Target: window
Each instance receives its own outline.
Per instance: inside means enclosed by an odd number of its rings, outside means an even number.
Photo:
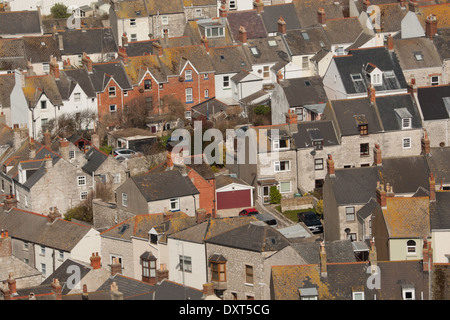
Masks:
[[[180,255],[179,258],[179,262],[180,270],[186,272],[192,272],[192,262],[191,257]]]
[[[127,207],[127,195],[126,193],[122,193],[122,205],[123,207]]]
[[[364,300],[364,292],[352,292],[352,299],[355,300]]]
[[[41,247],[40,254],[41,255],[45,256],[46,251],[45,248],[46,247]]]
[[[43,72],[48,74],[50,69],[49,63],[43,63]]]
[[[112,173],[113,179],[113,183],[116,184],[120,183],[120,177],[121,179],[120,173],[114,173],[113,175]]]
[[[209,78],[209,76],[206,72],[203,76],[204,80],[208,80]]]
[[[47,101],[43,100],[42,102],[41,100],[41,109],[47,109]]]
[[[192,88],[186,88],[185,91],[186,99],[186,103],[190,103],[193,102],[193,92]]]
[[[365,156],[369,155],[369,143],[363,143],[365,144],[360,144],[360,154],[361,156]]]
[[[109,111],[112,113],[116,112],[117,110],[117,109],[116,105],[110,105],[109,107]]]
[[[192,70],[186,70],[185,73],[185,80],[188,81],[192,81],[193,77],[192,79]]]
[[[75,151],[74,150],[70,150],[69,153],[69,159],[71,159],[75,158]]]
[[[351,206],[353,207],[347,207],[345,208],[346,212],[346,221],[354,221],[355,219],[355,207]]]
[[[161,24],[164,25],[168,25],[169,23],[169,16],[165,15],[161,16]]]
[[[309,69],[309,58],[307,56],[303,56],[305,57],[302,57],[302,69]]]
[[[152,89],[152,85],[151,80],[144,80],[144,89],[146,90],[150,90]]]
[[[403,149],[407,149],[411,148],[411,138],[403,138]]]
[[[408,255],[412,255],[416,254],[416,242],[413,240],[408,240],[407,243],[407,253]]]
[[[230,0],[229,3],[229,10],[237,10],[237,5],[236,0]]]
[[[82,191],[80,194],[80,200],[86,200],[88,195],[88,192],[86,191]]]
[[[211,270],[211,280],[214,281],[221,282],[225,282],[226,280],[226,263],[224,262],[212,262],[211,260],[210,264]]]
[[[225,88],[229,88],[230,86],[230,77],[228,76],[224,76],[223,79],[223,87]]]
[[[74,96],[74,101],[80,101],[81,94],[79,93],[75,93]]]
[[[344,53],[344,47],[342,46],[340,46],[336,48],[336,55],[343,55]]]
[[[289,139],[274,139],[273,142],[273,146],[274,150],[283,149],[289,148]]]
[[[5,187],[4,189],[5,186],[4,181],[2,178],[1,185],[1,190],[4,191]]]
[[[137,40],[137,34],[131,34],[130,37],[130,42],[136,42]]]
[[[291,191],[291,185],[290,181],[286,181],[288,182],[280,182],[279,185],[279,189],[280,193],[290,193]]]
[[[295,108],[295,112],[297,115],[297,121],[303,121],[303,108],[299,107],[300,108]]]
[[[191,119],[191,111],[186,111],[185,114],[185,118],[189,120]]]
[[[356,233],[348,233],[347,235],[347,239],[352,241],[356,241],[357,240]]]
[[[201,8],[197,8],[196,10],[195,8],[194,16],[197,17],[201,17],[202,15],[202,10]]]
[[[362,124],[358,126],[360,135],[368,135],[368,125],[366,124]]]
[[[304,40],[310,40],[310,38],[307,32],[301,32],[302,36]]]
[[[290,161],[286,160],[284,161],[275,161],[274,164],[275,168],[275,172],[281,172],[290,171]]]
[[[321,159],[314,159],[314,169],[317,170],[323,170],[324,168],[323,158],[319,158]]]
[[[403,118],[402,121],[402,129],[410,129],[411,127],[411,118]]]
[[[174,198],[170,199],[170,210],[172,211],[176,211],[180,210],[180,203],[179,198]]]
[[[116,95],[116,87],[109,87],[108,89],[108,93],[110,97],[115,97]]]
[[[158,235],[156,234],[150,234],[150,243],[155,244],[157,244],[158,240]]]
[[[206,29],[206,34],[208,38],[219,37],[225,36],[224,35],[224,27],[210,27]]]
[[[23,250],[28,251],[29,249],[29,243],[28,242],[24,242],[23,245]]]
[[[253,266],[247,265],[245,265],[245,283],[249,284],[253,284]]]
[[[131,27],[135,27],[136,25],[136,19],[130,19],[130,25]]]
[[[41,271],[43,275],[46,275],[46,264],[41,263]]]
[[[64,252],[60,250],[59,253],[59,260],[64,260]]]
[[[439,85],[439,76],[431,76],[431,84],[432,86]]]
[[[415,300],[415,292],[414,288],[402,288],[402,296],[403,300]]]
[[[41,127],[45,128],[48,124],[48,118],[45,118],[41,119]]]
[[[312,141],[313,143],[314,149],[317,150],[322,150],[323,148],[323,140],[314,140]]]
[[[204,97],[205,99],[209,98],[209,91],[207,88],[204,92]]]
[[[147,257],[141,256],[142,273],[142,277],[144,278],[148,278],[150,277],[155,278],[156,276],[156,258],[152,255],[149,257]]]
[[[270,73],[269,66],[264,66],[263,69],[263,76],[264,78],[268,78],[270,77]]]
[[[86,184],[86,176],[78,176],[77,178],[78,186],[85,186]]]
[[[418,61],[423,61],[423,56],[422,52],[414,52],[415,59]]]

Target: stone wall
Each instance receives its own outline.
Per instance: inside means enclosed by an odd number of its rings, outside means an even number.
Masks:
[[[97,230],[101,229],[105,230],[125,220],[135,216],[135,214],[125,211],[119,208],[113,203],[108,203],[104,202],[100,199],[93,199],[92,203],[93,209],[93,218],[94,228]]]
[[[300,210],[304,209],[313,208],[317,202],[317,199],[312,196],[306,196],[302,197],[297,197],[286,199],[282,199],[281,202],[281,211],[284,212],[290,210]]]

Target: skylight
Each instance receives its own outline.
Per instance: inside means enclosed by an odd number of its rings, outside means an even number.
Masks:
[[[307,32],[302,32],[302,36],[304,40],[310,40],[309,36]]]
[[[274,47],[277,46],[277,42],[274,40],[268,40],[268,43],[270,47]]]
[[[423,56],[421,52],[415,52],[414,55],[416,60],[419,61],[423,61]]]
[[[250,47],[250,49],[253,55],[258,55],[258,51],[257,48],[253,47]]]

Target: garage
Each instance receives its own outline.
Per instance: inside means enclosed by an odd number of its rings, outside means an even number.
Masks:
[[[216,192],[217,210],[231,209],[246,208],[253,206],[253,191],[254,187],[251,186],[242,180],[234,176],[226,175],[221,175],[216,177]]]

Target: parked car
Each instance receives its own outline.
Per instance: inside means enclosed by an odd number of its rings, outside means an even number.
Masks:
[[[136,151],[129,149],[121,148],[117,148],[113,150],[113,156],[116,157],[130,158],[133,155],[137,153]]]
[[[303,222],[313,234],[318,233],[322,233],[323,231],[323,226],[319,218],[315,212],[311,211],[307,211],[305,212],[301,212],[297,213],[298,221],[299,222]]]
[[[278,224],[277,221],[272,215],[264,213],[263,213],[256,215],[256,218],[261,221],[265,222],[266,224],[275,228],[278,228]]]
[[[239,216],[248,216],[258,214],[260,213],[254,208],[246,208],[248,209],[244,209],[239,212]]]

